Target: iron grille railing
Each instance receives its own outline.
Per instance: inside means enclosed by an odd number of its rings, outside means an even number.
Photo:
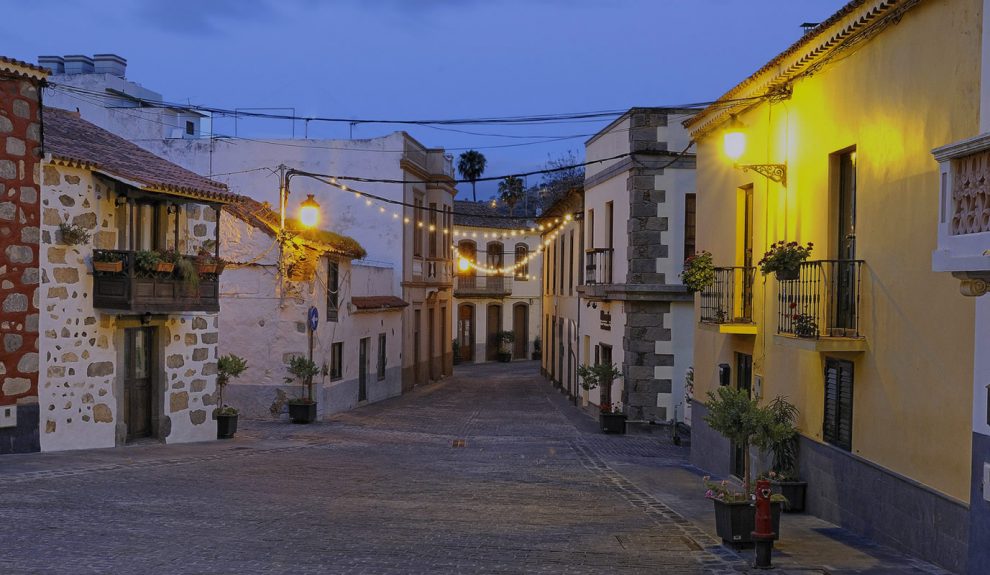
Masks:
[[[778,300],[778,333],[814,338],[823,337],[861,337],[860,326],[860,312],[863,260],[818,260],[801,263],[798,279],[779,281]]]
[[[613,284],[613,248],[596,248],[586,250],[586,258],[585,283],[589,285],[600,284]]]
[[[511,295],[512,289],[512,278],[509,276],[495,275],[457,275],[455,283],[455,296],[461,297],[474,296],[500,296]]]
[[[720,267],[714,269],[714,280],[700,292],[700,321],[704,323],[722,324],[731,323],[752,323],[753,284],[755,267]]]

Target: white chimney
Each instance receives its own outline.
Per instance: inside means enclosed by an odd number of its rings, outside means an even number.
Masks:
[[[60,56],[39,56],[38,61],[39,65],[50,70],[52,74],[64,74],[64,59]]]
[[[90,74],[94,72],[93,60],[89,57],[84,55],[66,55],[64,58],[64,72],[67,74]]]
[[[93,59],[95,66],[95,73],[100,74],[109,74],[123,78],[125,75],[127,60],[115,54],[94,54]]]

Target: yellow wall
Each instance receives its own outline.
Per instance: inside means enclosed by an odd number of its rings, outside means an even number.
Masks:
[[[754,184],[755,262],[771,242],[782,239],[816,243],[812,259],[835,258],[830,221],[829,155],[854,145],[857,151],[857,259],[865,260],[859,323],[868,343],[868,352],[829,355],[854,361],[853,453],[965,502],[969,497],[973,300],[957,296],[958,282],[947,275],[931,272],[930,258],[936,243],[939,168],[929,151],[936,146],[975,135],[978,127],[981,0],[936,0],[923,3],[863,46],[844,52],[816,74],[794,82],[792,99],[775,104],[764,103],[739,116],[745,127],[748,148],[738,163],[788,163],[787,188],[754,173],[734,168],[722,151],[722,131],[712,132],[700,140],[698,156],[698,249],[713,251],[716,266],[738,265],[737,189]],[[733,351],[754,350],[755,373],[764,376],[764,396],[785,395],[799,407],[802,433],[821,442],[824,353],[782,346],[776,337],[776,279],[756,274],[754,313],[760,332],[755,336],[721,335],[708,329],[695,330],[695,395],[700,401],[716,384],[715,366],[722,361],[734,366]]]

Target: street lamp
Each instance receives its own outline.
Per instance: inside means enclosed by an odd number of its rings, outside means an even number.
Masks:
[[[314,199],[314,194],[308,194],[307,199],[303,201],[300,207],[300,221],[304,227],[309,228],[315,227],[317,225],[319,218],[319,205]]]
[[[468,259],[464,257],[460,257],[458,263],[458,267],[460,271],[466,271],[470,268],[470,263]]]
[[[723,135],[723,150],[726,156],[733,160],[735,167],[741,168],[744,172],[751,170],[757,172],[770,180],[787,186],[787,164],[739,164],[735,162],[745,153],[746,143],[746,138],[743,125],[733,113]]]
[[[288,168],[284,165],[279,165],[279,200],[280,226],[279,230],[280,234],[284,235],[286,231],[286,218],[288,198],[290,192],[289,187],[292,175],[307,175],[303,172]],[[300,207],[300,213],[299,222],[306,228],[311,228],[317,225],[319,218],[319,205],[315,200],[313,194],[307,194],[307,199],[303,201]]]

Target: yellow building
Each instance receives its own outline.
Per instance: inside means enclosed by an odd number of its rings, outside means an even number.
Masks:
[[[713,252],[718,278],[696,301],[695,374],[692,462],[722,476],[740,473],[741,454],[704,424],[706,393],[723,384],[746,387],[765,400],[784,395],[800,409],[800,469],[808,484],[808,510],[828,520],[961,572],[965,566],[970,484],[974,303],[958,296],[958,281],[931,271],[931,253],[936,248],[939,166],[930,153],[936,146],[974,136],[978,127],[983,0],[854,0],[685,124],[698,144],[698,248]],[[761,275],[758,262],[771,244],[780,240],[815,244],[811,255],[793,281]]]

